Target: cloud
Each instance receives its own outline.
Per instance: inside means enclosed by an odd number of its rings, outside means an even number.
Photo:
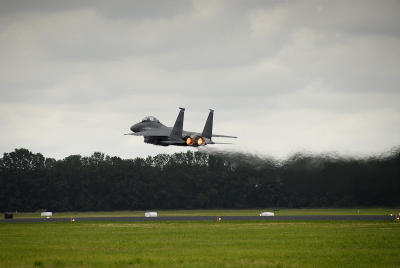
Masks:
[[[298,150],[324,150],[354,153],[369,153],[383,151],[398,144],[400,129],[398,104],[400,100],[399,83],[400,55],[398,51],[400,22],[397,18],[398,1],[387,1],[379,4],[373,1],[332,2],[320,1],[283,2],[279,1],[220,1],[7,1],[0,4],[0,67],[1,150],[5,152],[21,146],[59,157],[74,153],[90,154],[94,150],[127,157],[183,150],[188,148],[161,148],[141,143],[141,138],[122,136],[133,123],[150,114],[156,116],[167,125],[172,125],[177,115],[177,106],[187,107],[185,129],[201,131],[209,108],[216,109],[214,129],[216,133],[238,135],[235,146],[220,146],[228,150],[243,150],[283,156]]]
[[[107,17],[118,19],[122,18],[137,19],[152,19],[162,17],[171,17],[193,7],[189,1],[180,0],[172,1],[164,1],[150,0],[146,1],[132,0],[116,0],[112,2],[104,0],[73,0],[69,1],[51,0],[38,0],[34,2],[27,0],[21,0],[19,1],[5,1],[2,5],[0,15],[12,17],[19,14],[34,13],[51,13],[77,11],[88,8],[93,9]]]

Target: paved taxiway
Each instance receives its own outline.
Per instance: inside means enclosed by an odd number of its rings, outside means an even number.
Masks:
[[[349,220],[353,221],[360,220],[381,220],[390,221],[394,220],[394,217],[383,215],[303,215],[299,216],[271,216],[267,217],[253,216],[220,216],[221,221],[234,221],[238,220],[245,221],[252,221],[256,220],[261,221],[280,221],[303,220],[320,220],[335,221],[337,220],[342,221]],[[164,217],[78,217],[74,218],[75,222],[136,222],[159,221],[217,221],[217,216],[166,216]],[[41,222],[68,222],[72,220],[69,218],[18,218],[14,219],[1,219],[0,222],[18,223]]]

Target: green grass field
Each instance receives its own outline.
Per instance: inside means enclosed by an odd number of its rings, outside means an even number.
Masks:
[[[351,221],[332,221],[242,222],[156,222],[132,223],[0,223],[0,268],[27,267],[246,267],[250,266],[255,267],[400,267],[400,224],[391,222]]]
[[[275,212],[276,215],[330,215],[388,215],[393,212],[398,213],[400,209],[384,208],[368,208],[336,209],[328,208],[330,209],[323,208],[325,209],[281,209]],[[259,215],[260,210],[254,209],[232,210],[224,209],[222,210],[164,210],[158,211],[158,215],[161,216],[255,216]],[[144,216],[144,211],[113,211],[109,212],[66,212],[54,213],[53,216],[62,218],[77,217],[109,217],[132,216]],[[18,213],[14,214],[14,218],[27,218],[40,217],[40,212],[36,212],[34,213]],[[274,211],[272,207],[271,208],[263,209],[263,211]]]

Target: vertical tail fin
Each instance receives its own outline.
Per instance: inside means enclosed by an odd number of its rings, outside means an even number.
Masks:
[[[213,117],[214,109],[213,111],[211,108],[205,125],[202,133],[202,137],[204,137],[210,139],[212,138],[213,119]]]
[[[179,107],[180,111],[176,120],[174,126],[171,131],[170,136],[171,138],[175,138],[177,139],[182,138],[183,127],[184,115],[185,108],[183,108]]]

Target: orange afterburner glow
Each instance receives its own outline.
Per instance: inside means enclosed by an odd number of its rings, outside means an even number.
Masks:
[[[198,138],[197,143],[199,146],[204,145],[205,142],[203,138],[199,137],[201,138]]]
[[[191,137],[188,137],[186,140],[187,145],[193,145],[194,141]]]

